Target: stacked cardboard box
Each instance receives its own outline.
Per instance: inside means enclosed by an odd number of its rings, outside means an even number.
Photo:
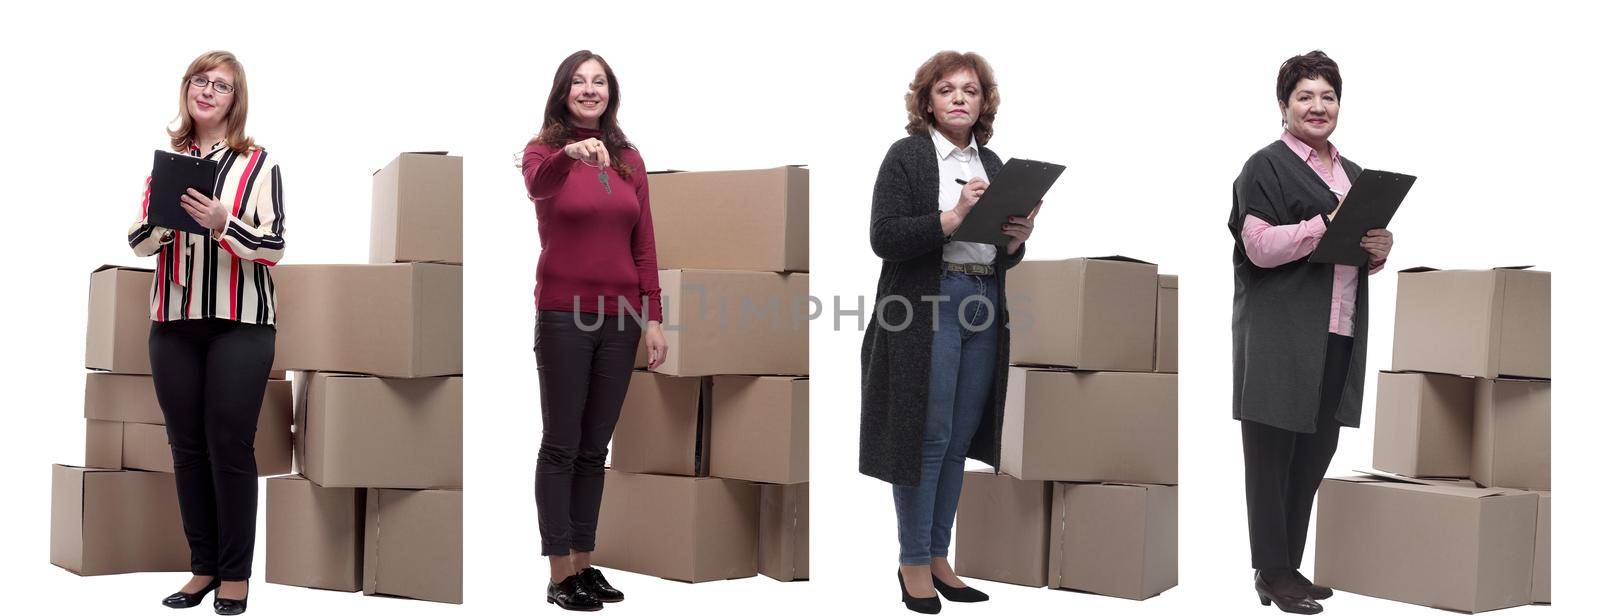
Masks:
[[[1177,363],[1177,277],[1158,275],[1156,265],[1122,257],[1023,262],[1008,272],[1007,295],[1012,318],[1011,368],[1002,428],[999,470],[968,471],[959,505],[954,566],[959,575],[1036,587],[1064,588],[1142,601],[1177,585],[1178,438]]]
[[[808,389],[808,171],[800,166],[764,170],[650,174],[649,179],[668,353],[655,371],[634,371],[615,434],[593,561],[597,565],[690,582],[750,577],[759,573],[781,581],[808,579],[809,416]],[[642,343],[634,367],[645,368],[645,350]]]
[[[1475,612],[1550,601],[1550,274],[1523,268],[1443,271],[1416,267],[1399,273],[1392,370],[1379,373],[1373,466],[1383,472],[1324,480],[1318,512],[1316,578],[1321,584],[1361,594],[1459,611]]]

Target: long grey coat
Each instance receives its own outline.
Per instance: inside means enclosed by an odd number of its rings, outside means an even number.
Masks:
[[[945,238],[939,221],[939,172],[937,155],[930,135],[913,135],[893,143],[880,167],[873,193],[870,234],[872,250],[883,260],[872,317],[867,327],[862,346],[860,472],[899,485],[913,486],[920,482],[921,452],[929,396],[933,332],[933,307],[920,297],[939,295]],[[1009,360],[1009,326],[1000,329],[989,404],[970,446],[967,456],[997,466]],[[1005,270],[1022,260],[1026,246],[1008,256],[1002,246],[997,255],[998,308],[996,326],[1009,324],[1005,293]],[[980,146],[980,158],[991,181],[998,176],[1002,164],[997,154]],[[910,299],[910,315],[904,302],[878,303],[889,295]],[[897,326],[910,323],[896,332],[882,326]]]
[[[1245,215],[1254,215],[1272,225],[1293,224],[1332,212],[1339,201],[1319,175],[1279,139],[1250,157],[1234,184],[1234,199],[1228,225],[1234,238],[1233,265],[1235,284],[1233,319],[1233,418],[1254,421],[1296,432],[1311,433],[1316,431],[1326,350],[1334,265],[1309,262],[1309,256],[1274,268],[1258,268],[1247,258],[1241,236]],[[1344,389],[1335,419],[1343,426],[1358,427],[1361,419],[1367,337],[1368,269],[1360,266],[1353,324],[1354,341]],[[1348,177],[1354,182],[1362,169],[1347,158],[1340,159]]]

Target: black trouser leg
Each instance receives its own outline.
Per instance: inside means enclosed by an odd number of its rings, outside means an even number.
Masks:
[[[162,409],[173,459],[179,506],[184,530],[191,552],[191,572],[197,575],[218,576],[217,509],[209,453],[205,436],[204,413],[206,337],[200,321],[178,321],[152,324],[149,342],[153,381],[159,405]]]
[[[1353,338],[1330,334],[1322,384],[1322,391],[1316,432],[1308,434],[1297,434],[1285,496],[1287,517],[1289,568],[1300,568],[1309,530],[1309,524],[1314,505],[1314,499],[1337,448],[1341,427],[1336,418],[1346,381],[1353,343]]]
[[[616,317],[608,317],[600,332],[600,340],[593,357],[589,377],[589,390],[581,424],[582,432],[573,471],[571,515],[571,549],[580,552],[594,551],[596,531],[604,483],[604,466],[611,438],[630,383],[632,367],[641,333],[637,322],[627,317],[621,318],[622,328],[618,330]]]

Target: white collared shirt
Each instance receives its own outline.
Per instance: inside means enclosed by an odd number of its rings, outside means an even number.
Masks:
[[[976,177],[988,182],[988,177],[983,166],[975,138],[969,137],[968,147],[962,148],[955,145],[936,129],[929,128],[939,165],[939,211],[949,211],[958,204],[963,186],[954,180],[959,179],[966,181]],[[943,260],[947,262],[990,264],[995,262],[997,250],[993,244],[953,241],[946,244],[943,249]]]

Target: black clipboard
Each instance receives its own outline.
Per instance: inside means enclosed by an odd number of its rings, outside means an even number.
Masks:
[[[206,236],[210,231],[198,223],[182,206],[178,198],[191,187],[204,194],[213,196],[219,164],[213,160],[157,150],[155,154],[151,174],[147,221],[154,226]]]
[[[1003,233],[1002,229],[1010,216],[1027,217],[1064,171],[1066,166],[1040,161],[1013,158],[1008,160],[953,234],[951,240],[1007,246],[1013,238]]]
[[[1368,230],[1386,228],[1415,181],[1416,176],[1377,170],[1364,170],[1358,175],[1337,214],[1328,227],[1315,250],[1308,256],[1312,263],[1327,263],[1356,266],[1366,266],[1371,255],[1360,246],[1360,240]]]

